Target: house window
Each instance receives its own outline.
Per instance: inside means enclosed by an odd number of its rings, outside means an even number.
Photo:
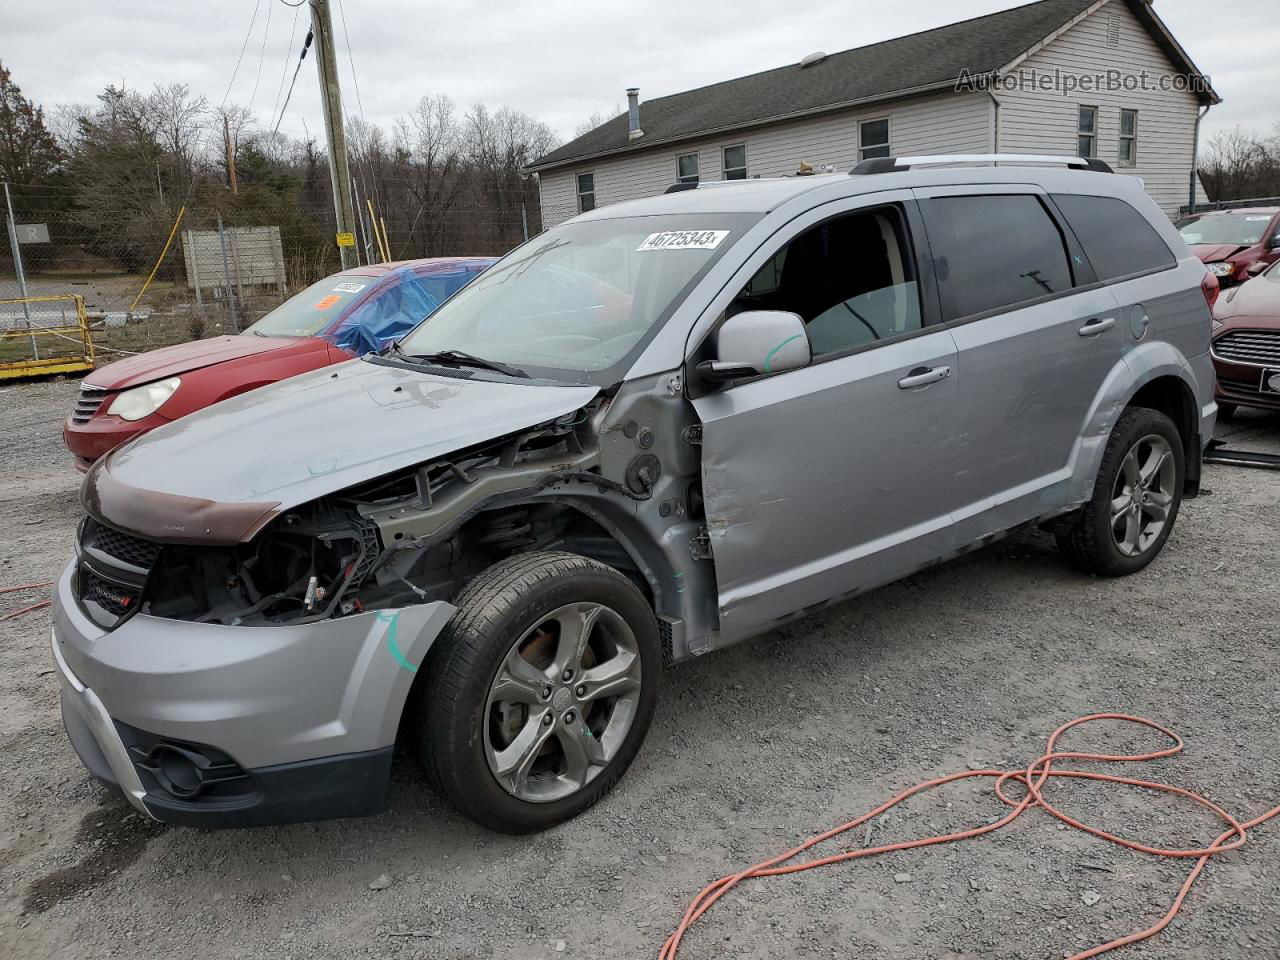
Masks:
[[[887,118],[862,121],[859,127],[859,160],[865,159],[891,156],[889,136],[889,122]]]
[[[1122,165],[1136,165],[1137,136],[1137,126],[1138,112],[1134,110],[1122,110],[1120,112],[1120,127],[1118,159]]]
[[[747,178],[747,158],[745,144],[722,147],[722,176],[724,180],[738,180]]]
[[[697,152],[677,156],[677,183],[697,183],[699,179],[699,156]]]
[[[594,174],[590,173],[577,174],[576,182],[577,186],[577,197],[578,209],[580,213],[591,211],[595,208]]]
[[[1084,158],[1092,158],[1096,156],[1096,148],[1098,108],[1093,106],[1080,106],[1078,112],[1078,122],[1077,155]]]

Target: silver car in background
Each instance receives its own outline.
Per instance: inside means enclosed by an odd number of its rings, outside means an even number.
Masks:
[[[1051,529],[1072,562],[1099,576],[1134,574],[1160,553],[1185,496],[1194,496],[1215,416],[1204,267],[1137,182],[1094,161],[1022,156],[866,160],[850,174],[710,184],[592,211],[528,241],[451,299],[395,348],[239,396],[151,433],[108,456],[85,479],[78,551],[56,587],[53,652],[61,674],[66,731],[87,767],[151,817],[181,824],[244,825],[373,813],[384,808],[393,744],[406,741],[463,814],[499,831],[537,831],[577,814],[610,790],[638,751],[654,711],[663,665],[713,651],[986,544],[1028,523]]]

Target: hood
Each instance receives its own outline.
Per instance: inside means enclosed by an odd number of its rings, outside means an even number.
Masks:
[[[1190,250],[1203,262],[1207,263],[1225,260],[1237,253],[1247,249],[1247,246],[1236,244],[1195,244],[1190,246]]]
[[[297,376],[224,401],[149,432],[111,454],[86,480],[85,502],[93,502],[92,485],[104,479],[114,487],[204,503],[272,505],[284,510],[370,479],[573,412],[597,396],[598,387],[459,379],[356,360]]]
[[[1242,317],[1271,319],[1275,324],[1280,325],[1280,280],[1267,277],[1255,277],[1221,295],[1215,305],[1214,318],[1221,321]]]
[[[165,347],[113,362],[90,373],[85,379],[87,385],[112,390],[138,386],[220,363],[270,352],[298,344],[298,338],[274,338],[251,335],[228,335]]]

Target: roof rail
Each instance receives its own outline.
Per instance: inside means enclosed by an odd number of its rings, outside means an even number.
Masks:
[[[850,175],[863,175],[902,171],[917,167],[948,165],[979,165],[1009,163],[1043,166],[1048,165],[1063,165],[1104,173],[1114,173],[1113,169],[1105,162],[1096,158],[1024,154],[956,154],[946,155],[871,158],[861,161],[850,170]]]

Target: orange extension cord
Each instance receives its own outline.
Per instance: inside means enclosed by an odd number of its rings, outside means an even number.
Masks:
[[[1179,911],[1188,892],[1212,856],[1242,847],[1246,840],[1246,831],[1280,815],[1280,806],[1242,824],[1212,801],[1184,788],[1156,782],[1084,771],[1052,769],[1053,762],[1067,759],[1106,762],[1138,762],[1173,756],[1184,749],[1184,742],[1176,733],[1150,720],[1123,714],[1102,713],[1080,717],[1057,728],[1047,741],[1046,752],[1023,771],[980,770],[957,773],[921,783],[906,790],[866,814],[808,840],[793,849],[733,875],[723,877],[703,889],[687,909],[677,929],[664,944],[658,960],[674,960],[684,935],[718,900],[745,879],[790,874],[864,857],[978,837],[1008,825],[1030,808],[1038,806],[1067,825],[1133,850],[1164,857],[1195,859],[1195,864],[1163,918],[1153,926],[1072,955],[1068,960],[1084,960],[1151,937],[1163,930]],[[1116,836],[1078,821],[1054,808],[1041,793],[1045,783],[1056,776],[1131,785],[1187,797],[1216,814],[1228,827],[1210,846],[1199,849],[1168,849],[1149,846]],[[974,777],[995,778],[995,794],[1013,811],[994,823],[974,829],[874,847],[862,848],[792,864],[785,863],[808,849],[859,826],[920,792],[954,782]],[[1056,741],[1070,729],[1097,720],[1116,720],[1145,726],[1166,735],[1175,745],[1167,749],[1136,755],[1113,755],[1055,750]],[[1027,795],[1017,802],[1005,795],[1002,787],[1011,780],[1025,787]]]
[[[44,600],[0,617],[0,622],[11,620],[30,612],[46,608],[51,605],[51,601]],[[19,592],[46,588],[52,586],[52,582],[40,582],[0,588],[0,595]]]

